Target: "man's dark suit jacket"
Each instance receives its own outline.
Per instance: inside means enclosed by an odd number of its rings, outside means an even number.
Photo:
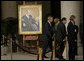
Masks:
[[[56,41],[57,42],[62,42],[66,36],[66,27],[65,26],[62,22],[58,24],[57,28]]]
[[[21,18],[25,20],[23,21],[22,22],[22,31],[29,31],[33,30],[31,24],[32,24],[30,20],[28,19],[26,15],[25,15]],[[23,23],[25,23],[26,27],[23,26]]]
[[[25,20],[23,21],[22,22],[22,31],[38,31],[38,26],[36,24],[34,19],[33,19],[31,15],[29,15],[29,18],[25,15],[21,18]],[[26,27],[23,26],[23,23],[25,23]]]
[[[49,26],[51,25],[47,22],[46,21],[44,33],[45,34],[45,38],[48,40],[52,40],[53,32],[52,26]]]
[[[76,25],[74,25],[75,34],[74,38],[75,36],[75,40],[77,40],[78,28],[78,26]]]
[[[75,36],[74,24],[70,21],[67,28],[68,34],[68,42],[74,44],[75,40],[74,42],[75,38],[74,36]]]

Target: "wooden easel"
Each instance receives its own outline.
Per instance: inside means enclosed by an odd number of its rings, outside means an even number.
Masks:
[[[4,53],[4,45],[2,45],[2,53],[1,53],[3,57]],[[4,43],[5,36],[3,35],[2,34],[3,39],[2,43]]]
[[[27,48],[31,47],[29,48],[35,48],[36,47],[37,49],[38,54],[37,55],[37,60],[39,60],[39,46],[38,35],[33,35],[29,34],[31,35],[23,35],[23,47],[29,47]],[[26,46],[26,41],[30,40],[29,41],[31,40],[32,41],[36,40],[37,42],[37,46],[33,46],[34,45],[30,46]],[[35,2],[31,3],[28,2],[27,4],[29,5],[33,4],[37,4],[36,0]],[[24,6],[26,4],[24,0],[23,3]]]

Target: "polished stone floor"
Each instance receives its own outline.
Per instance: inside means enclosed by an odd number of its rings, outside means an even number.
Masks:
[[[14,53],[12,55],[13,59],[12,60],[37,60],[37,55],[33,55],[28,53],[19,52]],[[79,55],[75,56],[75,60],[83,60],[83,47],[80,42],[79,44],[78,42],[78,54]],[[9,47],[8,50],[7,55],[1,55],[1,60],[11,60],[11,55],[10,54]],[[50,57],[46,59],[46,58],[43,60],[50,60],[51,54],[51,52],[50,52],[46,54],[46,56]],[[55,58],[55,60],[60,60],[57,58]],[[3,46],[2,48],[1,46],[1,52],[2,50]],[[66,60],[68,60],[67,58]]]
[[[20,53],[13,53],[13,57],[12,55],[13,59],[12,60],[37,60],[37,55],[34,55],[26,53],[22,53],[18,52]],[[1,56],[1,60],[11,60],[11,56],[9,53],[6,55]],[[83,56],[77,56],[76,55],[75,60],[83,60]],[[51,54],[51,52],[47,53],[46,56],[50,57],[48,58],[43,60],[50,60]],[[55,58],[55,60],[60,60],[57,58]]]

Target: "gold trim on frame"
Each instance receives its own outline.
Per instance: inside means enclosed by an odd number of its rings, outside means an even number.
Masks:
[[[42,34],[42,5],[40,4],[41,5],[18,5],[18,19],[19,21],[18,22],[19,26],[18,24],[19,28],[18,26],[19,31],[18,29],[19,34],[23,34],[27,35],[34,34]],[[40,14],[39,18],[40,17],[39,21],[40,25],[40,31],[35,31],[31,32],[33,31],[22,32],[21,29],[21,8],[26,7],[37,7],[38,6],[39,8],[39,16]]]

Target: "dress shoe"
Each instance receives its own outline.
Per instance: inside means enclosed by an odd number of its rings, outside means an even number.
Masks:
[[[63,58],[62,60],[67,60]]]
[[[50,58],[48,57],[44,55],[43,58]]]
[[[62,56],[58,59],[63,60],[67,60],[63,58],[64,57]]]

